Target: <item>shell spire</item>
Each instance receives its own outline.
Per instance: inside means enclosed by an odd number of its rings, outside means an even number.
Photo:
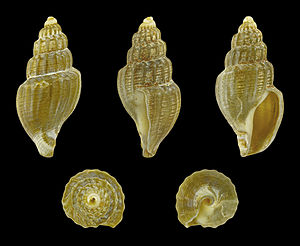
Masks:
[[[257,29],[257,26],[252,17],[247,16],[238,29],[238,33],[233,36],[231,43],[231,49],[227,54],[225,58],[225,69],[218,77],[216,83],[216,98],[220,109],[226,119],[233,129],[237,136],[240,153],[242,157],[258,153],[263,151],[271,144],[275,137],[281,122],[283,115],[284,106],[282,93],[273,85],[274,75],[273,66],[267,59],[267,47],[262,40],[262,35],[261,31]]]
[[[54,24],[58,25],[56,18],[55,18],[51,16],[49,16],[44,24],[44,27],[51,25],[55,25]]]
[[[161,40],[161,34],[152,17],[144,18],[143,23],[138,27],[138,32],[133,35],[132,40],[132,45],[127,54],[127,65],[121,69],[118,74],[117,85],[120,98],[125,109],[135,122],[141,139],[141,144],[144,157],[153,157],[162,141],[170,131],[174,125],[180,111],[181,97],[179,88],[172,79],[172,63],[166,56],[166,46],[165,42]]]
[[[247,29],[251,28],[252,30],[257,29],[257,25],[256,24],[251,16],[246,16],[243,21],[243,24],[239,27],[239,31],[241,31],[243,29]]]
[[[139,27],[139,31],[143,29],[152,29],[156,27],[156,24],[154,20],[153,21],[153,17],[148,17],[144,19],[142,24]]]
[[[36,145],[40,154],[45,157],[52,157],[56,143],[56,139],[62,125],[74,110],[78,102],[81,89],[81,76],[79,71],[71,66],[73,60],[71,52],[68,48],[68,41],[60,26],[54,17],[49,17],[40,31],[38,40],[34,42],[33,57],[28,61],[26,73],[27,80],[18,88],[16,103],[18,116],[26,132]]]
[[[125,207],[125,197],[122,188],[115,178],[106,172],[96,169],[90,170],[88,169],[78,173],[70,179],[68,183],[66,184],[62,199],[62,203],[64,211],[67,217],[73,220],[77,224],[85,228],[92,227],[96,228],[101,225],[104,226],[116,227],[122,220]]]

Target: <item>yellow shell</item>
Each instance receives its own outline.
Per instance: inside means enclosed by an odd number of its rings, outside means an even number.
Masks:
[[[186,228],[196,225],[200,225],[203,227],[210,227],[215,228],[225,223],[229,219],[233,217],[237,209],[238,200],[234,185],[232,184],[230,179],[223,174],[214,170],[205,170],[198,171],[187,177],[181,185],[180,184],[179,190],[176,196],[176,208],[179,220]]]
[[[132,46],[129,50],[127,56],[127,65],[119,70],[117,82],[118,92],[123,105],[136,124],[137,129],[141,139],[141,145],[143,149],[143,157],[152,157],[155,155],[159,145],[173,127],[180,111],[181,97],[179,88],[172,79],[172,66],[171,62],[166,56],[166,46],[165,42],[161,40],[161,35],[152,17],[147,17],[140,26],[137,33],[134,34],[132,40]]]
[[[263,151],[271,144],[275,137],[281,122],[283,116],[284,106],[282,93],[273,86],[274,75],[273,66],[267,59],[267,48],[262,39],[262,34],[257,28],[256,24],[250,16],[244,19],[243,24],[238,28],[238,33],[233,36],[231,44],[231,49],[227,54],[225,58],[225,70],[219,74],[216,83],[216,98],[220,109],[226,119],[233,129],[237,136],[241,156],[246,156],[258,153]]]
[[[122,219],[124,208],[125,210],[124,199],[124,195],[121,187],[114,177],[111,176],[106,172],[95,169],[93,170],[86,170],[77,174],[70,179],[65,188],[62,200],[63,208],[67,217],[71,218],[75,223],[85,228],[90,227],[97,227],[100,225],[105,226],[109,226],[113,228],[119,224]]]
[[[27,80],[19,87],[16,98],[17,112],[20,120],[26,132],[36,145],[40,154],[45,157],[52,157],[56,142],[56,139],[63,123],[68,118],[75,108],[79,99],[81,87],[81,76],[79,71],[72,67],[72,55],[70,51],[67,47],[68,42],[65,34],[61,32],[61,28],[54,17],[49,17],[45,23],[44,27],[39,31],[39,38],[34,44],[33,57],[28,61],[27,68]]]

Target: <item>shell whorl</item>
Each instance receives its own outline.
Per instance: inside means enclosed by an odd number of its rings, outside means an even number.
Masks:
[[[156,28],[158,30],[156,27],[156,24],[153,18],[154,17],[148,17],[144,19],[142,24],[140,24],[139,29],[139,31],[143,29],[152,29]]]
[[[63,33],[61,28],[57,21],[54,17],[48,17],[47,21],[45,22],[44,27],[40,31],[38,40],[34,42],[33,54],[34,56],[28,61],[26,74],[28,78],[40,75],[52,73],[66,70],[72,68],[72,55],[68,48],[68,41],[66,35]]]
[[[262,35],[261,31],[257,29],[257,26],[252,17],[247,16],[244,20],[242,24],[238,29],[238,33],[233,36],[231,44],[231,50],[227,54],[225,60],[225,68],[229,66],[240,64],[246,64],[264,61],[266,61],[267,57],[267,49],[266,45],[262,42]]]
[[[149,17],[144,19],[143,23],[139,27],[138,32],[133,35],[132,40],[132,46],[129,50],[127,56],[127,62],[128,64],[136,62],[149,61],[154,59],[158,59],[166,56],[166,46],[165,42],[161,40],[161,35],[160,31],[157,27],[152,17]]]

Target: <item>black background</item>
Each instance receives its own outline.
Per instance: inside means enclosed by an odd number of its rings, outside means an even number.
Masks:
[[[6,85],[2,95],[3,125],[3,189],[2,203],[7,207],[4,213],[8,217],[5,221],[7,229],[15,232],[17,236],[10,240],[20,239],[36,244],[53,240],[53,242],[115,244],[120,241],[124,243],[169,243],[173,240],[189,243],[235,243],[241,235],[241,243],[263,241],[268,242],[272,239],[283,239],[287,242],[293,236],[291,222],[297,215],[293,202],[297,185],[292,175],[299,162],[297,158],[297,89],[299,60],[297,61],[298,30],[299,22],[293,10],[295,6],[267,4],[262,2],[238,3],[229,2],[223,5],[217,3],[194,5],[180,2],[168,4],[154,1],[146,4],[129,2],[125,4],[114,2],[96,5],[86,2],[74,4],[50,3],[19,7],[17,11],[1,17],[5,34],[2,38],[2,58],[5,62],[2,72],[6,79],[1,82]],[[230,49],[231,39],[246,15],[252,16],[263,34],[264,40],[268,48],[268,60],[274,65],[275,75],[274,85],[284,94],[285,111],[282,123],[274,142],[264,152],[244,158],[240,157],[235,135],[218,108],[214,93],[216,76],[224,69],[224,57]],[[33,44],[48,16],[54,16],[67,36],[73,57],[73,66],[82,72],[82,90],[79,102],[74,112],[64,124],[58,136],[53,159],[39,156],[37,149],[20,124],[15,110],[15,97],[17,89],[26,79],[26,63],[32,56]],[[122,106],[116,87],[118,70],[126,65],[126,57],[132,37],[146,16],[153,16],[167,46],[167,57],[173,62],[173,79],[182,91],[182,106],[179,117],[173,129],[161,144],[156,155],[150,159],[143,158],[138,134],[133,121]],[[64,187],[71,177],[82,170],[95,168],[106,171],[116,178],[121,185],[125,195],[125,208],[123,220],[116,228],[103,227],[83,229],[65,216],[61,203]],[[240,202],[235,216],[217,229],[194,227],[187,229],[178,221],[175,206],[178,187],[189,174],[202,169],[215,169],[230,177],[236,188]],[[289,229],[288,236],[282,229]]]

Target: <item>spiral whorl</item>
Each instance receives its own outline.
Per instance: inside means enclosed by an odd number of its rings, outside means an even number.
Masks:
[[[237,34],[233,36],[232,43],[232,48],[234,48],[240,46],[259,45],[262,41],[262,34],[257,28],[257,26],[253,19],[253,18],[248,16],[244,19],[243,23],[239,26]]]
[[[239,27],[239,31],[250,29],[256,29],[257,27],[257,26],[252,17],[250,16],[246,16],[243,21],[242,25]]]
[[[249,64],[266,60],[267,54],[267,48],[262,39],[262,35],[261,31],[257,29],[257,26],[252,17],[247,16],[242,23],[238,29],[238,33],[233,36],[231,44],[231,50],[227,54],[225,60],[225,67],[240,64]]]
[[[65,187],[65,189],[62,200],[63,208],[67,216],[73,220],[77,224],[85,228],[90,227],[96,228],[100,225],[109,226],[113,228],[119,224],[123,217],[123,212],[125,208],[125,202],[124,204],[125,197],[123,193],[122,188],[115,178],[106,172],[95,169],[93,170],[85,170],[72,177]]]
[[[156,26],[156,24],[154,20],[153,21],[153,17],[148,17],[144,19],[142,24],[139,27],[139,31],[143,29],[148,29],[155,28]]]
[[[147,17],[139,27],[138,32],[133,35],[132,40],[132,46],[129,50],[127,56],[127,64],[131,63],[144,61],[148,61],[166,56],[166,46],[165,42],[161,40],[161,35],[160,31],[157,27],[152,17]]]
[[[44,28],[41,29],[39,33],[39,39],[35,42],[34,47],[34,55],[38,55],[44,53],[66,49],[68,45],[68,41],[66,35],[63,33],[61,28],[57,21],[54,17],[48,17],[48,18],[44,25]]]
[[[32,76],[42,75],[59,71],[63,71],[72,67],[72,55],[70,51],[67,47],[68,45],[68,41],[66,35],[62,31],[60,26],[57,21],[54,17],[48,17],[48,18],[44,25],[44,28],[41,29],[39,33],[39,39],[34,43],[34,47],[33,52],[34,56],[28,61],[27,68],[27,78],[34,77]]]

